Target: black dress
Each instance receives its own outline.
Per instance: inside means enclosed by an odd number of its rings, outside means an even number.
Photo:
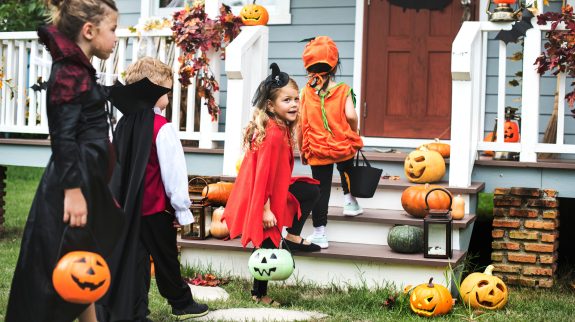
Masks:
[[[123,213],[114,200],[107,184],[111,168],[113,150],[109,141],[109,130],[105,105],[108,91],[97,84],[94,69],[79,47],[53,27],[42,27],[38,32],[41,42],[47,46],[53,60],[47,93],[47,111],[52,153],[36,193],[23,234],[20,252],[12,283],[6,316],[7,322],[37,321],[64,322],[72,321],[88,306],[64,301],[55,291],[52,284],[52,271],[60,257],[71,250],[85,250],[97,252],[106,257],[114,248],[124,221]],[[64,189],[81,187],[87,203],[88,219],[86,228],[69,228],[64,235],[63,211]]]

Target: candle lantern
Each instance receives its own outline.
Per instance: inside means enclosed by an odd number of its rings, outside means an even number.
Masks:
[[[515,10],[510,6],[516,3],[516,0],[491,0],[496,5],[494,10],[492,13],[490,10],[491,1],[487,1],[487,9],[486,11],[491,22],[506,22],[515,21],[519,18],[517,16],[521,9],[519,5]]]
[[[439,187],[430,190],[426,195],[425,199],[427,215],[424,219],[424,258],[437,258],[446,259],[452,257],[452,221],[451,212],[452,196],[446,189]],[[430,209],[428,205],[427,198],[431,192],[437,190],[441,190],[449,196],[450,202],[448,209]]]
[[[206,197],[202,197],[201,194],[190,193],[190,199],[192,203],[190,209],[194,218],[194,223],[182,226],[181,237],[183,239],[206,239],[210,234],[210,229],[212,213],[212,208]],[[191,184],[196,181],[202,181],[209,190],[207,181],[203,178],[199,177],[194,177],[188,182]]]

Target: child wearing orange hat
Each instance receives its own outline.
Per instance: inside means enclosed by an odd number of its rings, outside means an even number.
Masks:
[[[313,179],[320,180],[320,198],[312,212],[314,233],[306,239],[324,248],[328,248],[328,241],[326,235],[327,216],[333,173],[333,166],[335,163],[340,174],[344,196],[344,215],[353,216],[361,214],[363,210],[349,191],[349,171],[353,166],[353,157],[363,146],[362,140],[358,133],[358,118],[355,108],[355,98],[352,88],[343,82],[336,83],[334,79],[339,62],[339,53],[336,45],[330,37],[324,36],[318,36],[310,41],[305,47],[302,58],[307,72],[309,80],[301,93],[301,117],[298,129],[298,142],[302,163],[311,165]]]

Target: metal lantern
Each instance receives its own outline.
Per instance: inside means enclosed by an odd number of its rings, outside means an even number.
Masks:
[[[487,1],[487,6],[486,13],[487,11],[489,21],[494,22],[509,22],[518,20],[518,14],[522,8],[516,5],[516,9],[515,10],[510,6],[516,3],[516,0],[491,0],[496,6],[493,12],[489,12],[491,1]]]
[[[446,189],[439,187],[430,190],[426,195],[425,199],[427,215],[424,219],[424,258],[437,258],[446,259],[452,257],[452,223],[451,210],[452,198],[450,193]],[[450,200],[449,209],[429,209],[427,198],[431,192],[436,190],[440,190],[444,192],[449,196]]]
[[[182,226],[181,239],[206,239],[210,234],[210,229],[212,213],[212,207],[205,197],[195,194],[190,194],[190,199],[192,203],[190,209],[194,218],[194,223]],[[188,182],[190,184],[195,181],[200,180],[204,182],[206,187],[209,189],[207,181],[203,178],[199,177],[194,177]]]

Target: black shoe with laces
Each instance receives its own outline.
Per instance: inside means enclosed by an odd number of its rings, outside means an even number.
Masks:
[[[176,319],[180,321],[185,320],[191,318],[198,317],[206,315],[209,311],[208,305],[198,303],[194,301],[185,307],[181,309],[172,308],[172,316],[176,318]]]

